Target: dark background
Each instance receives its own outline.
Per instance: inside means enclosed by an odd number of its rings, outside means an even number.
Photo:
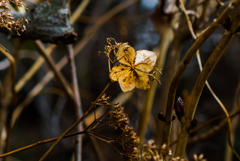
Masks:
[[[118,42],[127,42],[137,50],[141,49],[154,50],[158,45],[161,37],[156,30],[151,20],[151,14],[154,12],[157,5],[157,0],[143,0],[128,7],[116,15],[99,29],[91,40],[75,58],[78,80],[79,85],[83,111],[87,110],[91,103],[101,92],[109,81],[107,58],[103,55],[98,55],[98,51],[103,51],[106,44],[106,38],[113,37]],[[76,119],[73,105],[65,98],[61,96],[43,92],[33,99],[33,101],[25,108],[13,129],[10,145],[10,149],[13,150],[41,140],[43,140],[58,136],[74,123]],[[240,70],[239,37],[237,34],[230,43],[208,79],[209,83],[213,90],[223,103],[229,112],[232,109],[236,91],[239,82]],[[227,125],[215,135],[203,141],[190,144],[186,147],[189,160],[193,160],[191,155],[204,153],[206,160],[214,160],[223,161],[225,156],[227,129]],[[88,28],[92,26],[94,22],[109,10],[123,1],[119,0],[92,0],[84,11],[82,15],[74,25],[75,30],[78,34],[78,41],[80,41]],[[207,88],[205,87],[201,96],[195,116],[199,121],[199,125],[219,115],[224,115],[224,113]],[[17,80],[30,68],[39,55],[35,50],[31,40],[24,42],[24,46],[21,50],[21,56],[17,64]],[[137,89],[128,101],[124,104],[125,112],[129,115],[130,121],[130,125],[137,131],[139,115],[139,107],[135,107],[144,103],[144,97],[146,92]],[[183,91],[187,90],[190,94],[200,72],[195,56],[186,71],[178,87],[177,95],[183,96]],[[74,138],[66,138],[60,143],[47,158],[46,160],[71,160],[72,154],[74,150]],[[18,160],[29,161],[38,160],[53,143],[49,143],[9,156],[8,160],[16,161]],[[203,65],[224,33],[224,28],[220,26],[207,40],[200,49]],[[46,73],[49,69],[46,63],[25,86],[18,95],[20,103],[25,98],[27,94]],[[99,157],[89,136],[83,135],[83,161],[96,161]],[[97,140],[104,160],[125,160],[116,150],[106,143]],[[159,101],[161,94],[161,87],[165,85],[163,83],[157,90],[153,107],[153,115],[156,122],[157,113],[160,112]],[[0,42],[11,52],[16,39],[7,39],[8,35],[0,33]],[[122,92],[117,82],[115,82],[106,93],[111,96],[112,100]],[[65,46],[59,46],[52,55],[56,63],[67,51]],[[240,139],[239,124],[235,131],[235,148],[238,153],[240,152]],[[181,57],[182,59],[190,47],[194,43],[193,39],[189,39],[184,45]],[[213,122],[195,134],[203,133],[218,125],[221,119]],[[107,128],[100,131],[102,134],[107,133],[117,136],[120,132]],[[62,71],[66,79],[70,82],[69,68],[67,65]],[[149,127],[146,134],[146,140],[152,138],[156,135]],[[50,87],[61,88],[56,81],[52,80],[46,87]],[[71,5],[72,12],[81,1],[77,0],[72,0]],[[209,19],[207,26],[213,21],[215,14],[213,13]],[[0,73],[2,80],[5,75],[5,70],[1,70]],[[164,76],[164,71],[169,70],[164,68],[161,80]],[[5,59],[4,55],[0,55],[1,60]],[[26,4],[32,4],[27,1]]]

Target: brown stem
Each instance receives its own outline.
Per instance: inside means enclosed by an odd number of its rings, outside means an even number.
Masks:
[[[0,155],[0,158],[3,158],[7,156],[12,155],[19,152],[35,147],[39,145],[45,144],[51,142],[52,142],[58,139],[58,137],[54,138],[53,138],[45,140],[39,141],[36,143],[31,144],[27,146],[23,147],[20,148],[6,153]],[[87,133],[84,131],[80,131],[82,132],[76,132],[66,135],[64,138],[70,137],[76,135],[83,134]]]
[[[218,18],[214,20],[214,21],[204,32],[195,42],[191,47],[183,59],[180,65],[171,82],[168,95],[166,110],[166,115],[165,113],[166,120],[167,122],[171,122],[172,118],[173,109],[175,100],[175,98],[177,87],[181,78],[182,78],[183,74],[196,52],[200,47],[206,40],[219,26],[228,16],[239,3],[239,0],[233,0],[222,13]],[[172,123],[164,124],[163,142],[167,144],[169,144],[170,139],[170,135],[171,131]]]
[[[17,55],[18,55],[23,43],[20,39],[17,39],[12,54],[12,56],[9,52],[5,47],[1,46],[1,51],[10,61],[11,62],[10,67],[7,71],[7,73],[5,77],[4,82],[0,96],[0,116],[1,120],[0,125],[0,132],[1,130],[0,139],[1,139],[0,144],[1,147],[0,150],[2,152],[4,148],[4,152],[8,151],[9,142],[11,133],[10,122],[12,114],[16,106],[17,101],[17,97],[15,88],[16,78],[16,63],[15,65]],[[2,134],[1,136],[3,130],[6,130],[6,136],[7,136],[4,144],[3,145]]]
[[[219,58],[223,52],[223,51],[231,39],[238,27],[240,20],[240,10],[239,8],[233,19],[232,24],[229,31],[227,30],[218,44],[212,53],[202,71],[195,85],[191,95],[191,99],[188,105],[187,112],[186,110],[186,115],[182,121],[182,129],[180,133],[179,139],[176,150],[175,156],[178,156],[183,157],[187,143],[188,136],[189,134],[189,130],[191,127],[190,123],[193,119],[197,105],[206,81],[210,74],[213,68],[218,61]]]
[[[237,126],[239,121],[239,117],[240,117],[238,114],[237,116],[231,119],[232,123],[232,134],[231,133],[228,135],[233,135],[231,136],[232,138],[232,139],[233,144],[235,139],[236,141],[236,134]],[[233,110],[235,110],[239,111],[240,109],[240,103],[239,105],[240,97],[240,82],[239,82],[235,96],[233,107]],[[226,146],[225,160],[232,160],[233,157],[232,152],[232,151],[231,147],[227,146],[227,145],[226,143],[227,148]]]
[[[82,107],[81,103],[79,90],[77,76],[76,68],[74,60],[73,46],[71,45],[67,45],[69,57],[71,72],[70,70],[72,81],[74,97],[76,102],[75,108],[76,114],[77,119],[82,117],[83,113],[82,111]],[[76,135],[76,140],[75,147],[76,145],[75,160],[77,161],[81,161],[82,151],[82,137],[83,136],[79,135],[77,137]],[[77,125],[77,131],[82,131],[83,127],[81,126],[83,126],[82,122]]]
[[[75,100],[72,90],[61,73],[59,69],[58,70],[54,61],[51,56],[46,53],[45,48],[41,42],[39,41],[35,41],[36,47],[41,55],[41,57],[42,55],[50,67],[57,79],[60,83],[62,87],[70,99],[74,102],[75,102]]]

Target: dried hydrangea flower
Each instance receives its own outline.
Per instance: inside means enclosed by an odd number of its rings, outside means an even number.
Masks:
[[[148,77],[148,73],[152,71],[155,65],[157,57],[155,53],[151,51],[145,50],[140,50],[136,52],[135,51],[131,46],[126,43],[120,43],[122,44],[118,44],[118,50],[116,54],[116,58],[120,63],[120,65],[117,65],[112,68],[109,75],[110,79],[114,81],[118,81],[123,92],[125,92],[130,91],[136,87],[137,88],[145,90],[150,88],[149,78]]]

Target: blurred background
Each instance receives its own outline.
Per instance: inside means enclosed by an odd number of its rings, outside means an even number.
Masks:
[[[159,52],[160,42],[164,40],[162,35],[167,27],[172,27],[171,41],[168,46],[166,56],[163,61],[162,74],[160,78],[161,84],[156,90],[152,106],[152,111],[144,138],[144,144],[150,139],[155,139],[156,143],[161,145],[162,130],[157,115],[160,111],[165,113],[166,100],[167,96],[163,88],[168,89],[170,81],[168,71],[175,71],[181,60],[194,42],[189,32],[181,37],[175,37],[181,32],[185,33],[187,26],[185,18],[177,8],[173,12],[169,12],[165,15],[158,11],[160,4],[166,3],[164,7],[170,7],[175,1],[147,0],[133,1],[114,14],[108,12],[128,1],[120,0],[91,0],[73,25],[74,29],[78,36],[76,41],[73,45],[75,49],[82,45],[75,58],[78,82],[83,111],[87,111],[89,107],[105,87],[109,80],[108,59],[103,53],[99,55],[99,51],[103,52],[106,44],[106,39],[112,37],[118,42],[127,42],[137,50],[144,49]],[[44,87],[24,108],[14,126],[12,130],[9,145],[9,151],[43,140],[59,136],[77,120],[75,110],[72,103],[65,96],[57,80],[52,78]],[[213,90],[225,106],[229,112],[240,102],[238,88],[238,98],[236,102],[236,93],[239,85],[240,69],[240,58],[239,37],[237,33],[229,44],[215,67],[208,80]],[[207,160],[216,160],[221,161],[226,160],[227,146],[227,126],[225,125],[213,135],[201,140],[191,140],[191,137],[198,136],[216,128],[223,119],[219,119],[210,123],[205,127],[191,135],[187,148],[186,155],[189,160],[193,160],[193,154],[203,154]],[[136,89],[129,93],[122,93],[118,83],[114,82],[106,92],[113,101],[120,97],[130,120],[130,124],[137,133],[141,111],[143,110],[147,91]],[[17,82],[27,72],[40,56],[34,47],[33,40],[23,40],[19,38],[9,38],[9,34],[0,33],[0,43],[12,53],[17,43],[22,42],[17,63]],[[128,160],[122,156],[110,145],[87,135],[83,135],[83,161],[112,160]],[[225,114],[220,106],[206,87],[202,93],[195,116],[198,120],[197,127],[213,118]],[[196,57],[194,57],[184,74],[176,92],[186,103],[200,73]],[[74,136],[61,141],[60,143],[45,160],[71,160],[74,150]],[[7,161],[31,161],[38,160],[48,149],[53,143],[47,143],[7,157]],[[40,68],[18,93],[18,105],[24,101],[30,92],[46,75],[50,70],[46,62]],[[200,49],[203,66],[226,30],[221,26],[207,39]],[[209,4],[206,17],[203,22],[195,26],[197,33],[208,27],[216,16],[217,1],[212,0]],[[180,54],[176,60],[177,64],[173,64],[173,70],[166,65],[169,60],[173,59],[171,53],[175,47],[173,41],[178,38],[182,42],[181,47],[176,49]],[[52,57],[56,63],[67,54],[67,45],[59,45],[53,50]],[[1,82],[6,76],[8,66],[5,55],[0,54],[0,72]],[[236,152],[240,153],[240,125],[236,123],[234,144]],[[89,32],[104,15],[111,15],[109,19],[95,29],[92,36]],[[71,78],[69,64],[65,66],[61,71],[67,81],[71,83]],[[110,128],[98,130],[103,135],[107,133],[117,137],[120,132]],[[79,0],[70,0],[70,7],[72,14],[83,1]],[[41,2],[33,0],[25,0],[25,4],[30,9]],[[194,9],[197,13],[204,6],[204,1],[199,2]],[[181,127],[178,119],[173,127],[178,134]],[[224,5],[217,12],[221,12],[230,1],[224,1]],[[191,9],[190,1],[185,1],[186,5]],[[44,43],[45,47],[49,47],[50,43]],[[179,17],[174,23],[170,22],[177,17]],[[233,154],[233,160],[237,160]],[[192,18],[194,22],[198,20]]]

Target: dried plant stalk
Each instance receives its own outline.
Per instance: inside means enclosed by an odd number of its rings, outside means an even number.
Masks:
[[[202,90],[204,86],[207,79],[216,63],[223,52],[226,46],[229,42],[236,31],[239,25],[240,19],[240,10],[239,8],[233,19],[230,29],[226,31],[222,38],[212,53],[202,71],[196,83],[191,95],[191,99],[188,105],[187,112],[186,110],[186,115],[182,122],[182,128],[176,150],[176,156],[180,156],[183,157],[187,143],[188,135],[189,131],[191,127],[191,122],[193,119],[198,102],[202,92]],[[235,154],[238,156],[236,153]]]
[[[223,23],[228,16],[240,2],[239,0],[234,0],[229,3],[229,4],[219,17],[216,19],[214,21],[202,34],[191,47],[183,59],[180,65],[171,82],[171,84],[169,90],[165,117],[167,122],[171,122],[172,118],[173,109],[174,105],[176,92],[178,84],[182,77],[184,72],[189,64],[191,60],[197,51],[200,47],[213,32],[218,28],[221,23]],[[167,144],[169,144],[171,131],[172,123],[169,123],[164,125],[163,142]]]

